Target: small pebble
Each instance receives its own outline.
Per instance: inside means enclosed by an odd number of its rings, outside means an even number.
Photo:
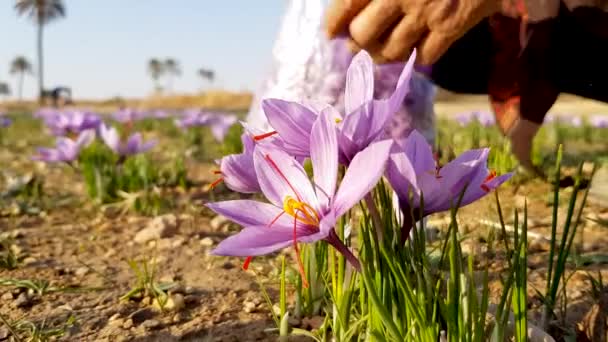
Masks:
[[[7,340],[10,335],[10,334],[9,330],[5,327],[1,327],[0,330],[0,341],[3,340]]]
[[[151,309],[147,308],[143,308],[143,309],[138,310],[131,314],[129,318],[132,320],[132,323],[137,325],[151,318],[155,315],[153,311]]]
[[[12,293],[8,292],[4,293],[0,298],[1,300],[6,301],[13,300],[13,296]]]
[[[186,240],[182,237],[176,237],[172,242],[171,244],[172,248],[177,248],[183,245],[184,245],[185,241]]]
[[[15,307],[20,308],[29,306],[31,304],[31,300],[30,296],[26,293],[21,293],[13,303]]]
[[[184,299],[185,303],[190,304],[198,303],[199,299],[198,296],[194,295],[188,295],[184,297]]]
[[[161,325],[161,323],[157,320],[151,319],[144,321],[141,325],[142,327],[147,330],[151,330],[159,328]]]
[[[114,256],[117,254],[116,250],[112,248],[108,249],[104,255],[104,259],[105,257],[106,259]]]
[[[74,273],[76,276],[81,277],[82,277],[89,273],[89,268],[87,267],[81,267],[77,269],[76,269]]]
[[[119,319],[120,319],[121,316],[120,313],[117,313],[113,315],[107,320],[111,321],[115,321]]]
[[[133,321],[132,319],[128,319],[124,321],[123,326],[122,324],[123,329],[127,329],[127,330],[132,328],[134,324],[133,325]]]
[[[206,237],[200,240],[200,245],[204,247],[208,247],[213,246],[214,242],[210,237]]]
[[[187,321],[188,320],[188,316],[186,313],[182,312],[179,312],[173,316],[172,320],[174,323],[178,323]]]
[[[37,259],[33,257],[26,257],[25,259],[24,257],[23,264],[26,266],[30,266],[36,263],[37,261]]]
[[[219,215],[217,216],[215,216],[210,222],[210,226],[215,230],[219,230],[222,228],[230,222],[226,217]]]
[[[255,311],[256,309],[256,305],[252,302],[244,302],[243,305],[243,311],[247,313],[251,313]]]

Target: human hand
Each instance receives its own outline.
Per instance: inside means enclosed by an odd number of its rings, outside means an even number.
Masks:
[[[437,61],[450,45],[483,19],[499,11],[501,2],[496,0],[334,0],[327,12],[327,32],[331,39],[342,33],[349,33],[353,47],[366,49],[378,61],[397,61],[406,59],[413,49],[417,48],[418,64],[429,65]]]

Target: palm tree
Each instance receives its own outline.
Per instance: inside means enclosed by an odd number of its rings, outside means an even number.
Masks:
[[[167,58],[164,63],[164,70],[167,74],[168,80],[167,89],[170,90],[172,89],[173,81],[174,77],[177,77],[181,75],[181,69],[179,65],[179,62],[172,58]]]
[[[32,66],[30,62],[23,56],[18,56],[11,62],[10,73],[13,75],[18,75],[18,98],[20,102],[22,99],[23,82],[25,74],[32,74]]]
[[[210,82],[213,82],[214,80],[215,74],[213,70],[201,68],[201,69],[198,70],[198,74],[201,78],[205,79]]]
[[[26,15],[32,19],[37,26],[37,37],[38,69],[39,96],[39,100],[42,101],[44,89],[43,36],[43,27],[54,19],[65,16],[66,10],[62,0],[17,0],[14,7],[19,15]]]
[[[148,61],[148,71],[155,84],[156,91],[160,91],[162,88],[159,83],[159,81],[160,77],[164,74],[165,70],[164,65],[160,60],[156,58],[153,58]]]
[[[10,88],[8,84],[9,83],[1,82],[0,83],[0,95],[3,95],[4,97],[8,97],[6,96],[10,95]]]

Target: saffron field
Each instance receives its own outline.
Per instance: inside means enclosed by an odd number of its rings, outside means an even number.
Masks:
[[[43,109],[33,112],[9,112],[2,115],[0,159],[2,178],[0,185],[0,341],[272,341],[276,340],[359,341],[496,341],[605,340],[608,207],[589,190],[590,181],[608,159],[608,129],[602,116],[551,116],[535,142],[534,161],[550,174],[549,181],[538,180],[517,170],[517,163],[490,116],[482,111],[446,116],[439,113],[436,146],[431,147],[415,132],[399,147],[370,135],[344,148],[339,144],[346,115],[323,110],[300,136],[283,136],[280,124],[275,132],[247,132],[237,123],[244,113],[197,110],[119,110],[100,113],[68,109]],[[557,186],[555,179],[571,179]]]

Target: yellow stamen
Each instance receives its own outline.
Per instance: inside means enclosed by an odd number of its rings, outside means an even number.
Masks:
[[[284,212],[295,218],[298,221],[302,223],[314,226],[318,226],[320,221],[319,216],[315,210],[308,204],[297,200],[290,196],[287,196],[284,201],[284,205],[283,208]]]

